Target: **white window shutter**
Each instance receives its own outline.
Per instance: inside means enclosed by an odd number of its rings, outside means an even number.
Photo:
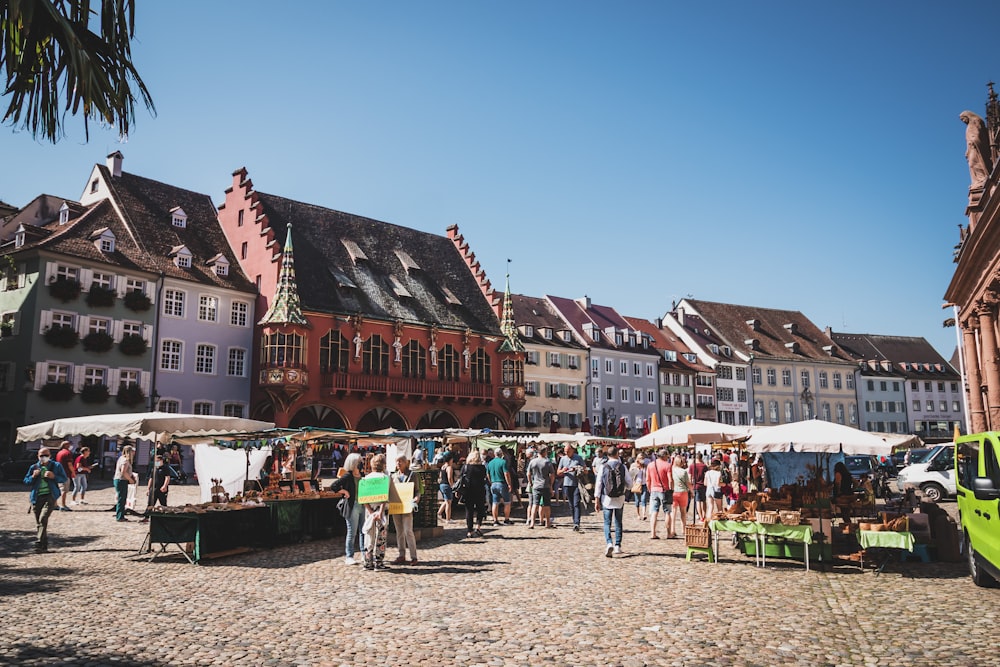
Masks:
[[[79,280],[82,287],[85,291],[89,291],[92,285],[93,277],[93,270],[89,269],[81,269],[80,272]]]
[[[35,367],[34,390],[40,390],[46,381],[47,369],[47,362],[36,362]]]
[[[3,292],[7,290],[7,282],[6,273],[0,273],[0,292]]]
[[[107,373],[107,386],[108,386],[110,395],[117,395],[120,382],[120,369],[110,369]]]
[[[126,291],[126,287],[127,281],[125,277],[116,274],[113,278],[113,282],[115,290],[117,294],[118,298],[124,298]]]
[[[40,314],[40,323],[39,334],[44,334],[47,329],[51,327],[52,321],[52,312],[49,310],[43,310]]]
[[[17,266],[18,274],[18,282],[17,287],[22,289],[25,285],[26,273],[27,268],[25,264],[21,264]]]
[[[147,371],[140,372],[139,383],[144,395],[149,396],[151,373]]]
[[[147,282],[146,295],[150,300],[151,303],[155,305],[156,301],[156,282]]]
[[[85,337],[89,331],[89,327],[90,317],[86,315],[79,315],[77,321],[77,330],[81,338]]]
[[[153,326],[148,324],[143,326],[143,337],[149,347],[152,345],[153,333]]]
[[[72,365],[70,371],[72,376],[71,380],[76,393],[81,393],[85,378],[85,370],[83,366]]]
[[[123,336],[123,320],[113,320],[111,324],[111,328],[110,333],[115,343],[119,343]]]
[[[46,264],[45,279],[45,285],[50,284],[56,275],[57,268],[57,264],[53,262],[49,262]]]
[[[21,317],[21,313],[22,312],[18,311],[13,314],[13,326],[12,335],[18,335],[20,330]]]

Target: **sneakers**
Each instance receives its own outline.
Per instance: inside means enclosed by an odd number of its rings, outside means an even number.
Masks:
[[[72,511],[69,507],[65,506],[61,506],[57,509],[59,509],[59,511]]]
[[[574,525],[572,530],[575,532],[581,532],[581,529],[579,525]]]
[[[418,565],[419,562],[418,559],[414,558],[409,561],[409,565],[414,566],[414,565]]]
[[[127,518],[124,517],[116,519],[117,522],[127,522],[131,521]]]
[[[614,550],[614,546],[613,545],[609,543],[606,547],[605,552],[605,556],[609,558],[611,558]]]
[[[365,570],[372,571],[376,568],[375,567],[373,563],[369,563],[365,562],[363,566]]]
[[[81,499],[79,502],[80,505],[88,505],[90,504],[86,501]]]
[[[509,519],[507,519],[504,521],[504,525],[508,525],[510,526],[515,525],[514,522]]]
[[[613,553],[617,555],[621,555],[622,554],[622,550],[620,545],[615,545],[613,551]]]
[[[352,557],[348,556],[349,557],[345,557],[344,564],[347,565],[356,565],[357,561]]]

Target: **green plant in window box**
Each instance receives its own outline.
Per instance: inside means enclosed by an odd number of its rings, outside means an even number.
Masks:
[[[42,398],[52,401],[69,401],[74,395],[74,389],[72,384],[65,382],[48,382],[41,387],[39,394]]]
[[[111,349],[114,344],[113,338],[108,334],[104,332],[91,332],[81,340],[84,350],[95,352],[105,352]]]
[[[152,305],[151,300],[143,292],[136,290],[131,290],[125,294],[123,300],[126,307],[137,312],[147,311]]]
[[[75,347],[79,341],[79,334],[73,327],[64,325],[54,325],[46,329],[43,335],[47,343],[57,347],[68,348]]]
[[[98,285],[91,285],[91,286],[86,298],[86,303],[93,307],[109,307],[113,306],[117,295],[116,290]]]
[[[127,407],[133,407],[144,403],[146,398],[140,386],[136,384],[130,384],[120,383],[116,398],[116,402],[121,405]]]
[[[14,327],[14,322],[11,320],[2,320],[0,323],[0,337],[8,337],[13,335]]]
[[[49,292],[52,297],[58,299],[63,302],[67,302],[77,299],[81,292],[81,285],[79,281],[75,279],[62,276],[57,276],[51,280],[48,286]]]
[[[132,356],[136,356],[144,354],[147,349],[147,344],[145,340],[141,335],[135,334],[125,334],[119,344],[119,350],[124,354]]]
[[[81,400],[86,403],[104,403],[108,401],[110,394],[107,385],[103,384],[85,384],[81,390]]]

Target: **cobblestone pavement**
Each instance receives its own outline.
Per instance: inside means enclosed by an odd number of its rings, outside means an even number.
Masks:
[[[50,523],[50,554],[33,554],[33,518],[27,514],[27,488],[10,482],[0,485],[0,665],[544,665],[976,665],[999,664],[995,630],[1000,612],[1000,591],[974,587],[962,564],[892,563],[880,577],[847,565],[806,573],[799,562],[772,561],[762,570],[726,544],[719,564],[708,564],[702,555],[685,563],[683,540],[649,540],[645,524],[627,507],[624,555],[606,559],[598,514],[586,514],[581,535],[570,530],[563,506],[556,506],[557,530],[529,529],[522,525],[486,529],[485,539],[466,539],[464,523],[452,523],[442,536],[419,544],[421,565],[374,573],[342,564],[342,537],[243,554],[195,566],[173,558],[147,562],[131,558],[145,539],[143,524],[113,522],[113,490],[98,480],[86,506],[54,514]],[[196,502],[195,486],[173,487],[172,503]]]

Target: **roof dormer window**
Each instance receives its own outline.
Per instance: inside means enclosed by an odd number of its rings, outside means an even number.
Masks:
[[[219,276],[228,276],[229,263],[228,259],[221,252],[210,259],[206,264],[211,267],[215,274]]]
[[[572,333],[568,330],[563,330],[561,333],[562,340],[565,342],[572,342]]]
[[[396,250],[395,253],[400,262],[406,271],[408,272],[420,269],[419,265],[403,250]]]
[[[342,243],[350,256],[352,261],[355,265],[360,261],[368,261],[368,257],[354,240],[348,239],[343,239]]]
[[[107,254],[115,252],[116,238],[113,232],[107,226],[94,231],[90,236],[96,247],[101,252]]]
[[[15,248],[21,248],[25,243],[25,232],[22,228],[17,231],[15,235]]]
[[[542,332],[543,338],[547,340],[552,340],[553,330],[548,327],[543,327]]]
[[[168,255],[168,256],[172,257],[175,265],[180,268],[190,268],[192,265],[192,253],[183,245],[179,246],[175,246]]]
[[[532,325],[525,325],[524,328],[524,335],[529,338],[533,337],[534,335],[534,329]]]
[[[59,224],[61,225],[66,224],[69,220],[69,213],[70,211],[68,205],[64,202],[59,211]]]
[[[187,215],[180,206],[170,209],[171,221],[172,226],[183,229],[187,227]]]

